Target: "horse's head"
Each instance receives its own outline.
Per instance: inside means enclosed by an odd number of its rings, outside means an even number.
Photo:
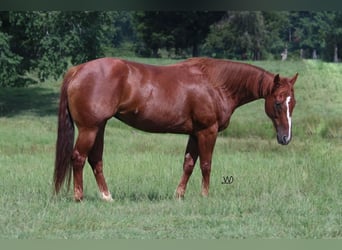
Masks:
[[[273,123],[277,133],[277,139],[279,144],[286,145],[290,142],[291,138],[291,116],[296,103],[293,86],[297,79],[298,73],[292,78],[280,78],[278,74],[274,78],[274,85],[271,93],[265,99],[265,110],[267,114],[271,119]]]

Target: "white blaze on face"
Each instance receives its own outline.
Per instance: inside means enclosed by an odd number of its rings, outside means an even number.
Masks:
[[[287,118],[288,124],[288,133],[287,140],[288,142],[291,138],[291,124],[292,126],[291,121],[290,110],[289,105],[291,98],[291,96],[288,96],[286,99],[285,103],[286,105]]]

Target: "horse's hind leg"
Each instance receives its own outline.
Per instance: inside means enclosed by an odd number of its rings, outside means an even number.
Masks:
[[[99,130],[96,137],[95,142],[88,156],[88,161],[92,168],[97,184],[103,200],[107,201],[111,201],[113,200],[111,195],[108,189],[103,173],[103,163],[102,159],[104,143],[104,131],[106,123],[104,123],[99,129]]]
[[[93,146],[97,133],[98,129],[96,128],[88,129],[90,128],[78,128],[79,132],[74,149],[72,158],[73,164],[74,191],[74,199],[77,201],[81,201],[83,198],[83,168],[87,157],[89,152]]]

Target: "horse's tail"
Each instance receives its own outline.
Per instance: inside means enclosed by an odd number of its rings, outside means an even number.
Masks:
[[[76,68],[72,68],[72,69],[68,71],[64,78],[61,90],[59,107],[58,118],[58,127],[56,147],[55,164],[54,175],[53,179],[54,183],[54,191],[57,195],[67,177],[67,187],[69,191],[70,185],[71,176],[72,168],[72,156],[75,130],[74,129],[74,124],[73,120],[69,111],[68,104],[67,91],[69,83],[75,74],[76,72]]]

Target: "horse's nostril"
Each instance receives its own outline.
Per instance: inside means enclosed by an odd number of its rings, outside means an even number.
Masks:
[[[286,144],[287,142],[287,136],[283,136],[282,139],[283,144]]]
[[[278,143],[282,145],[286,145],[288,144],[290,140],[288,136],[284,135],[279,135],[277,136],[278,142]]]

